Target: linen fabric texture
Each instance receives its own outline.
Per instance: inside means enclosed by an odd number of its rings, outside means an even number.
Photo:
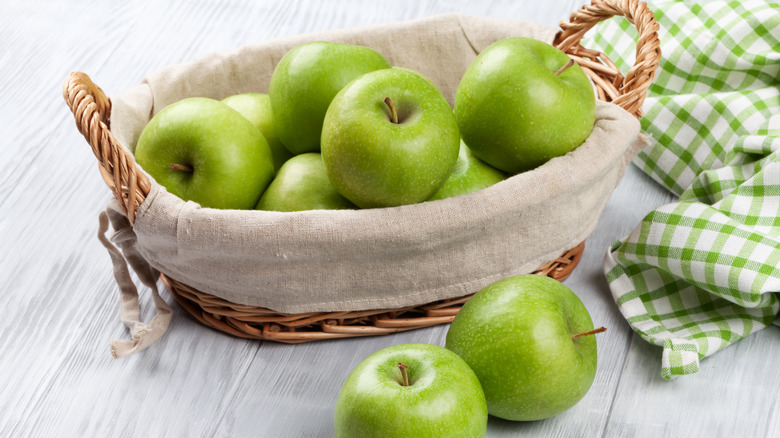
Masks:
[[[143,257],[151,268],[202,291],[235,303],[267,308],[282,313],[323,312],[402,308],[468,295],[501,278],[530,272],[586,239],[630,160],[646,144],[637,119],[615,105],[598,102],[594,129],[587,141],[573,152],[478,192],[437,201],[397,207],[360,210],[283,212],[216,210],[183,201],[152,180],[151,192],[138,211],[134,225],[116,219],[121,211],[115,201],[108,206],[116,234],[134,233],[133,250]],[[200,96],[218,99],[245,92],[266,92],[274,67],[288,50],[304,42],[322,40],[368,46],[385,56],[392,65],[410,68],[432,79],[452,105],[459,80],[478,53],[494,41],[511,36],[527,36],[551,43],[556,31],[530,22],[450,14],[411,21],[333,31],[262,42],[207,56],[153,73],[138,86],[112,98],[111,131],[132,152],[145,123],[165,106],[186,97]]]

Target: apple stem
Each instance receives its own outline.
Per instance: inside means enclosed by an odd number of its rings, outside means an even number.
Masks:
[[[555,73],[556,76],[560,75],[562,73],[569,68],[574,65],[574,60],[572,59],[571,58],[568,62],[557,71]]]
[[[400,123],[398,121],[398,117],[396,109],[390,97],[385,97],[384,99],[384,103],[389,107],[391,115],[391,119],[392,123],[396,124]]]
[[[408,366],[400,362],[397,365],[400,369],[403,381],[403,386],[409,386],[409,384],[408,375],[406,370]]]
[[[174,163],[173,163],[168,167],[173,170],[177,170],[190,173],[194,171],[193,170],[190,166]]]
[[[571,338],[575,338],[587,336],[605,332],[607,330],[604,326],[588,331],[582,333],[574,334],[571,335]]]

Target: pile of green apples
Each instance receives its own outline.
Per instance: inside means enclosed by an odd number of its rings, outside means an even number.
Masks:
[[[605,331],[604,327],[595,329],[587,308],[570,288],[549,277],[529,274],[510,277],[493,283],[476,293],[457,314],[447,332],[445,347],[421,343],[400,344],[384,348],[367,357],[352,370],[343,385],[337,399],[334,420],[336,438],[369,437],[480,437],[485,435],[489,415],[512,421],[534,421],[553,417],[571,408],[585,396],[594,381],[597,364],[597,348],[595,334]]]
[[[544,42],[519,37],[500,40],[481,52],[463,75],[452,108],[434,82],[416,71],[392,65],[379,53],[365,46],[319,41],[300,45],[287,52],[275,67],[267,92],[232,95],[220,101],[201,97],[185,98],[160,110],[143,129],[134,153],[138,164],[171,193],[209,208],[289,211],[391,207],[429,201],[474,192],[497,183],[516,173],[527,171],[576,148],[590,135],[595,120],[595,98],[589,78],[563,52]]]

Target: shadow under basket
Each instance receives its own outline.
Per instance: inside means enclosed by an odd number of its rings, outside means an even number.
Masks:
[[[640,109],[659,63],[660,52],[655,19],[644,3],[631,0],[596,1],[571,14],[569,20],[561,23],[553,44],[571,57],[593,81],[598,99],[615,104],[637,118],[643,116]],[[473,294],[411,307],[337,312],[282,313],[260,307],[234,303],[179,282],[164,272],[160,275],[164,284],[181,307],[202,324],[237,337],[296,343],[327,339],[388,334],[451,322],[462,306]],[[114,194],[130,224],[134,223],[137,211],[149,194],[152,183],[144,172],[136,165],[131,152],[123,147],[110,130],[111,99],[83,73],[70,73],[64,84],[64,97],[75,118],[77,126],[90,145],[99,163],[99,169],[104,181]],[[613,16],[623,16],[636,26],[639,32],[635,63],[625,77],[603,53],[583,48],[580,42],[585,33],[599,22]],[[533,274],[545,275],[560,281],[568,277],[580,261],[584,248],[583,242],[536,269]]]

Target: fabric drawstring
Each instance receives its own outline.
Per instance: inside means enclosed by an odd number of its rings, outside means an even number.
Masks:
[[[114,275],[120,294],[120,317],[129,330],[133,340],[115,340],[110,343],[111,353],[114,358],[124,357],[145,349],[153,344],[163,336],[169,326],[172,314],[171,308],[160,296],[156,283],[159,273],[148,264],[138,252],[135,246],[135,236],[129,223],[124,227],[117,228],[114,223],[115,234],[110,239],[105,236],[109,226],[109,217],[105,211],[100,213],[98,238],[108,251],[113,263]],[[139,296],[138,291],[130,276],[128,265],[133,269],[143,284],[152,290],[154,303],[157,312],[148,323],[141,322],[140,315]],[[121,249],[117,248],[111,241],[115,242]]]

